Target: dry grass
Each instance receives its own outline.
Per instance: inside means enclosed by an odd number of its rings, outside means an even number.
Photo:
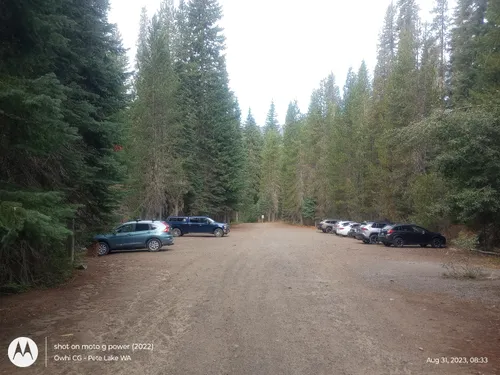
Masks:
[[[487,278],[487,274],[485,270],[481,267],[471,263],[471,255],[465,255],[465,256],[455,259],[443,264],[442,267],[446,270],[443,274],[443,277],[447,278],[460,279],[478,280]]]

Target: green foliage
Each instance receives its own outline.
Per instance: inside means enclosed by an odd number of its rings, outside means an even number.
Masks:
[[[470,233],[463,231],[461,231],[458,236],[453,242],[452,244],[459,249],[470,251],[476,250],[479,244],[478,237],[478,236],[479,235]]]
[[[478,39],[479,49],[477,59],[479,65],[481,69],[478,73],[477,83],[473,95],[475,102],[486,104],[491,107],[498,107],[500,104],[500,92],[498,88],[500,87],[500,50],[498,46],[500,38],[500,2],[496,1],[490,1],[486,10],[486,19],[489,21],[484,25],[484,33]]]
[[[284,220],[294,223],[302,223],[302,218],[301,210],[302,204],[302,187],[304,183],[302,179],[302,172],[300,167],[301,143],[301,132],[302,120],[299,108],[297,102],[289,103],[284,127],[283,146],[283,156],[282,175],[281,179],[282,185],[282,216]]]
[[[243,220],[250,222],[257,221],[261,214],[259,202],[260,196],[261,174],[261,164],[263,141],[263,137],[260,129],[257,125],[250,109],[243,129],[243,153],[244,157],[243,166],[243,179],[242,208],[241,208]]]
[[[446,69],[447,61],[447,54],[449,42],[449,34],[450,18],[448,14],[448,0],[436,0],[432,13],[434,16],[430,31],[435,39],[437,54],[438,52],[438,62],[437,66],[439,74],[438,84],[442,101],[444,96],[447,91]]]
[[[69,218],[74,217],[76,230],[79,235],[76,242],[84,242],[110,221],[120,197],[115,186],[123,179],[122,159],[112,148],[122,143],[122,111],[127,104],[126,89],[125,54],[114,26],[107,22],[108,1],[103,0],[91,2],[69,3],[56,0],[37,2],[21,0],[17,2],[7,0],[2,9],[10,10],[1,14],[2,27],[0,31],[3,42],[0,46],[0,124],[0,193],[2,206],[0,216],[2,244],[0,283],[25,285],[54,283],[65,277],[70,270],[65,241],[70,232],[66,229]],[[11,37],[14,29],[16,38]]]
[[[499,178],[500,148],[499,118],[498,111],[485,109],[487,107],[473,107],[465,109],[458,109],[435,112],[424,120],[410,127],[400,134],[400,138],[407,138],[407,144],[413,143],[413,149],[425,147],[428,161],[423,161],[432,172],[415,180],[411,193],[414,198],[414,206],[417,212],[415,217],[430,223],[442,217],[441,222],[452,221],[466,224],[482,231],[482,245],[488,247],[494,243],[491,236],[497,236],[490,226],[500,220],[500,182]],[[433,200],[434,204],[424,203]]]
[[[453,186],[450,196],[455,214],[462,222],[482,222],[500,218],[500,133],[498,113],[478,108],[467,110],[454,110],[442,116],[435,137],[441,148],[439,155],[435,159],[436,166],[442,174]]]
[[[176,14],[176,22],[177,38],[174,43],[175,61],[175,68],[180,80],[181,115],[184,123],[185,152],[189,154],[185,167],[189,183],[189,191],[184,197],[184,212],[192,214],[209,214],[222,217],[240,208],[241,194],[243,187],[240,174],[243,167],[242,140],[239,109],[235,98],[229,87],[224,51],[225,38],[218,24],[222,15],[220,6],[216,0],[192,0],[187,4],[181,3]]]
[[[316,206],[316,202],[313,198],[309,197],[306,197],[303,201],[302,210],[302,214],[305,219],[314,220],[316,216],[315,217]]]
[[[451,46],[451,55],[450,60],[452,73],[451,80],[453,102],[457,105],[471,100],[471,93],[477,89],[480,82],[479,78],[484,68],[479,64],[478,57],[482,50],[481,41],[483,39],[486,28],[484,21],[485,19],[488,0],[459,0],[455,12],[455,26],[452,31]],[[489,2],[490,6],[495,2]]]
[[[364,62],[357,72],[349,70],[341,99],[333,75],[323,80],[311,96],[308,113],[299,119],[296,105],[290,104],[283,132],[283,163],[271,164],[278,154],[270,145],[274,145],[273,131],[276,127],[274,104],[268,115],[261,173],[261,209],[280,213],[283,219],[298,223],[316,216],[334,215],[358,220],[385,217],[395,221],[412,221],[435,230],[444,230],[452,223],[466,224],[480,232],[481,246],[490,247],[494,245],[500,219],[499,146],[499,96],[498,29],[500,9],[497,3],[483,0],[460,0],[452,25],[446,0],[436,0],[433,24],[421,23],[415,0],[401,0],[388,7],[378,49],[378,59],[372,83]],[[276,206],[269,188],[273,180],[273,171],[281,175],[279,207]],[[446,60],[451,45],[451,64]]]
[[[217,0],[193,0],[187,3],[181,1],[176,9],[171,0],[163,0],[159,13],[149,19],[144,10],[142,15],[137,55],[137,71],[134,83],[136,97],[130,112],[129,147],[129,179],[128,186],[132,193],[128,196],[126,211],[139,213],[144,217],[164,217],[171,214],[207,214],[226,221],[233,212],[249,209],[250,202],[244,201],[244,190],[256,184],[248,182],[244,176],[255,174],[245,170],[244,139],[238,102],[230,90],[224,53],[225,39],[219,24],[222,13]]]
[[[282,138],[276,118],[274,103],[271,104],[268,114],[264,132],[264,142],[261,155],[261,168],[260,207],[263,212],[267,214],[268,221],[272,221],[276,220],[279,214],[279,207],[281,192],[281,177],[280,173],[282,160]]]
[[[183,124],[180,114],[179,91],[179,80],[174,71],[171,49],[171,39],[173,11],[169,6],[164,4],[160,13],[156,15],[149,21],[144,9],[141,18],[141,29],[137,59],[137,70],[134,82],[136,97],[131,108],[131,123],[127,144],[130,165],[129,184],[133,192],[128,201],[128,209],[138,216],[146,218],[161,218],[165,207],[169,208],[172,213],[177,214],[183,208],[183,197],[188,189],[187,175],[184,170],[185,160],[183,156]]]
[[[55,192],[40,192],[12,191],[0,190],[0,285],[51,285],[63,280],[69,275],[69,262],[64,242],[71,233],[65,226],[65,222],[74,215],[76,207],[65,206],[61,195]]]
[[[450,216],[450,206],[448,201],[444,199],[449,191],[449,187],[444,178],[439,174],[435,172],[430,172],[418,176],[413,180],[410,186],[408,195],[410,199],[413,210],[413,214],[409,217],[409,221],[417,223],[431,230],[440,230],[448,224],[447,220]]]

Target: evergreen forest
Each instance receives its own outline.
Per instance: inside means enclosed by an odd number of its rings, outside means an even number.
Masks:
[[[500,2],[496,0],[459,0],[452,10],[446,0],[435,0],[432,23],[421,20],[417,0],[396,0],[387,7],[379,37],[376,67],[372,72],[363,61],[343,78],[329,73],[312,92],[305,114],[294,100],[289,103],[284,123],[280,123],[276,105],[271,101],[265,123],[258,125],[251,110],[242,114],[235,92],[231,91],[227,68],[224,30],[220,26],[223,10],[217,0],[163,1],[155,15],[142,11],[133,70],[117,27],[108,20],[109,0],[76,1],[54,0],[4,0],[0,15],[0,286],[15,288],[57,284],[73,272],[67,242],[76,241],[76,247],[88,247],[93,236],[131,218],[164,219],[170,215],[209,215],[215,219],[234,222],[277,221],[308,225],[326,217],[365,220],[385,219],[410,222],[445,232],[452,226],[460,226],[478,235],[480,248],[492,251],[499,248],[500,218]]]

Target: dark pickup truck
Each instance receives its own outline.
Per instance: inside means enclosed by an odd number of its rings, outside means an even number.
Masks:
[[[204,216],[169,216],[166,221],[170,226],[172,235],[176,237],[191,233],[206,233],[212,234],[217,237],[222,237],[229,234],[230,228],[228,224],[224,223],[219,223],[208,217]]]

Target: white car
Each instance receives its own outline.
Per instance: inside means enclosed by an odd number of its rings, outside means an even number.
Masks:
[[[338,235],[347,236],[350,230],[352,225],[356,223],[355,222],[345,221],[347,222],[342,222],[337,226],[336,230],[336,234]]]

